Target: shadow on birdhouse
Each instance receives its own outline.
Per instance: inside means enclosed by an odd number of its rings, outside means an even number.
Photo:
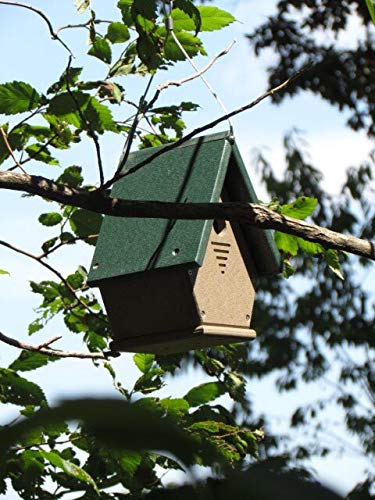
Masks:
[[[105,216],[101,229],[89,276],[89,284],[100,288],[111,326],[113,339],[112,350],[131,352],[147,352],[165,354],[254,339],[256,332],[250,328],[257,277],[278,273],[280,269],[279,255],[270,233],[248,225],[218,220],[175,220],[124,218]],[[112,196],[130,200],[152,200],[189,203],[229,201],[258,202],[236,144],[231,141],[228,133],[220,133],[192,140],[161,155],[132,174],[118,181],[113,187]],[[126,166],[130,168],[144,161],[161,148],[149,148],[131,154]]]

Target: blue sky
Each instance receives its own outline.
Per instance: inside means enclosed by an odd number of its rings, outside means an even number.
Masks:
[[[264,193],[250,160],[253,148],[265,147],[272,162],[280,173],[283,167],[282,138],[286,130],[296,127],[304,131],[309,144],[312,161],[325,174],[324,187],[333,193],[338,192],[346,168],[365,160],[373,145],[364,134],[351,132],[345,125],[345,115],[310,94],[304,94],[292,100],[288,99],[277,107],[266,101],[250,112],[241,115],[234,119],[236,139],[249,168],[249,172],[261,199]],[[265,69],[274,57],[270,52],[258,60],[251,53],[244,34],[272,11],[275,1],[268,0],[264,2],[217,0],[215,5],[232,11],[239,21],[220,33],[204,35],[204,40],[210,58],[221,51],[235,39],[237,43],[230,53],[217,62],[207,77],[228,108],[233,109],[250,101],[266,89]],[[51,40],[45,24],[32,13],[16,8],[0,5],[0,42],[2,57],[0,69],[0,82],[19,80],[27,81],[42,92],[57,79],[67,65],[67,54],[59,44]],[[0,267],[8,270],[12,276],[0,278],[0,331],[18,339],[26,339],[27,324],[36,317],[32,310],[39,304],[39,298],[29,293],[29,280],[39,281],[51,277],[34,262],[0,248]],[[113,394],[110,377],[100,368],[96,368],[88,361],[67,360],[55,362],[28,377],[42,384],[51,402],[63,397]],[[40,213],[51,210],[52,205],[37,199],[21,198],[19,194],[2,191],[0,201],[0,238],[38,254],[40,244],[48,238],[48,231],[35,221]],[[313,386],[308,394],[300,392],[283,396],[276,395],[272,388],[272,379],[259,383],[254,382],[249,389],[259,410],[271,415],[275,414],[274,425],[288,432],[285,415],[300,402],[324,390],[329,394],[327,387]],[[162,96],[161,103],[191,100],[200,104],[201,109],[186,119],[190,130],[220,115],[221,110],[200,81],[196,80],[180,89],[170,89]],[[360,479],[363,468],[361,461],[351,456],[312,462],[322,478],[346,490]],[[106,70],[102,63],[82,54],[80,48],[88,36],[84,30],[62,31],[62,36],[72,47],[77,56],[74,66],[87,65],[84,77],[98,79],[104,77]],[[29,3],[45,11],[56,28],[77,21],[73,0],[34,0]],[[92,182],[96,181],[95,157],[92,144],[85,142],[73,150],[62,154],[61,161],[63,165],[79,164],[83,166]],[[53,257],[50,262],[66,272],[71,272],[81,263],[88,269],[93,249],[86,245],[79,248],[68,248],[66,252]],[[107,172],[111,171],[117,163],[123,139],[109,134],[103,142],[102,148]],[[114,362],[124,385],[130,384],[138,374],[128,355]],[[183,394],[191,380],[192,373],[188,373],[163,389],[163,395]],[[137,98],[147,82],[138,76],[122,81],[129,98]],[[184,63],[168,72],[159,75],[155,84],[189,75],[193,70]],[[111,1],[92,0],[98,18],[112,18]],[[64,326],[54,320],[34,342],[61,334]],[[60,348],[82,350],[79,339],[68,333],[65,340],[56,346]],[[4,366],[19,354],[13,349],[2,346],[0,353],[0,364]],[[30,168],[30,172],[48,176],[56,176],[56,167],[36,165]],[[359,34],[355,24],[339,43],[351,44]],[[194,373],[196,383],[206,380],[203,374]],[[11,414],[7,408],[0,416],[3,423]],[[197,62],[203,66],[208,59],[202,58]]]

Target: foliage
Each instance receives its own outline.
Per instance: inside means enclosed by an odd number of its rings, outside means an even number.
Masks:
[[[375,111],[374,46],[375,40],[373,27],[365,0],[344,0],[340,2],[333,0],[313,0],[308,2],[301,0],[282,0],[277,3],[277,12],[249,35],[249,39],[257,56],[266,48],[271,48],[276,57],[269,71],[269,80],[272,87],[278,85],[307,62],[313,62],[312,68],[283,92],[274,96],[274,101],[279,102],[287,95],[295,96],[302,90],[307,90],[336,106],[341,110],[347,110],[349,116],[348,123],[354,130],[365,129],[371,137],[375,135]],[[345,42],[338,43],[341,36],[351,29],[354,21],[359,21],[362,26],[362,32],[354,47],[347,48]],[[373,2],[369,1],[368,6],[373,9]],[[325,37],[318,36],[324,30]]]
[[[0,493],[5,493],[10,485],[21,498],[61,498],[66,493],[83,494],[82,498],[129,498],[190,497],[197,493],[207,498],[225,498],[230,494],[243,495],[245,485],[258,499],[260,493],[275,498],[273,487],[289,489],[289,498],[337,497],[311,482],[279,473],[314,453],[323,456],[329,452],[324,438],[300,445],[289,443],[288,455],[282,454],[283,438],[270,433],[267,417],[255,414],[247,388],[249,379],[276,374],[278,389],[287,391],[330,375],[330,361],[339,361],[338,379],[330,401],[321,399],[295,411],[289,423],[293,429],[313,427],[321,437],[322,411],[334,402],[345,411],[347,429],[357,437],[365,454],[374,456],[373,415],[368,401],[374,394],[372,339],[374,316],[371,300],[351,271],[352,263],[348,256],[279,232],[274,236],[285,261],[285,274],[303,282],[303,287],[293,287],[281,277],[261,285],[256,305],[254,327],[263,333],[255,344],[239,344],[166,357],[137,353],[133,359],[141,374],[132,387],[124,388],[108,358],[110,329],[103,307],[88,288],[86,268],[76,264],[71,274],[54,273],[54,279],[30,283],[31,290],[41,301],[27,333],[39,336],[48,322],[61,317],[69,333],[80,335],[89,352],[105,354],[102,364],[111,377],[119,399],[66,401],[51,409],[42,388],[24,376],[57,360],[35,352],[23,351],[9,366],[0,368],[0,402],[17,406],[23,419],[3,426],[0,431]],[[60,76],[44,92],[18,80],[0,84],[0,112],[11,121],[2,124],[12,151],[19,155],[19,163],[54,169],[56,180],[72,190],[79,187],[89,192],[94,188],[86,182],[87,174],[80,165],[66,165],[59,171],[61,152],[84,140],[92,140],[98,154],[99,139],[105,134],[123,134],[127,137],[126,146],[130,148],[134,133],[140,148],[164,144],[182,137],[186,128],[182,115],[198,110],[198,105],[187,101],[160,107],[146,92],[137,103],[128,103],[123,80],[130,75],[150,78],[184,58],[165,27],[166,5],[157,0],[118,0],[117,18],[108,23],[98,22],[91,0],[76,0],[77,12],[85,17],[90,39],[87,54],[105,68],[106,75],[86,82],[82,67],[73,67],[70,60]],[[285,138],[286,166],[284,178],[278,180],[261,152],[256,160],[265,185],[273,200],[269,206],[284,215],[300,219],[313,216],[316,223],[371,239],[375,230],[369,187],[374,180],[374,169],[371,163],[350,170],[340,198],[331,198],[322,190],[318,171],[307,162],[295,133]],[[52,205],[37,218],[50,236],[41,245],[44,264],[51,254],[79,244],[95,244],[102,216],[73,206]],[[190,0],[175,0],[172,15],[176,36],[190,57],[207,54],[199,33],[220,30],[236,20],[231,14],[213,6],[198,6]],[[300,6],[300,2],[279,2],[280,19],[270,19],[272,38],[263,26],[252,38],[257,50],[270,43],[284,49],[279,32],[295,35],[296,52],[286,45],[274,84],[295,69],[302,53],[319,53],[285,16],[290,5]],[[373,83],[365,70],[371,65],[367,57],[370,50],[370,38],[361,49],[364,80],[349,84],[357,99],[338,101],[336,87],[327,87],[319,80],[317,88],[322,95],[353,110],[358,126],[366,126],[373,134]],[[168,379],[191,364],[202,368],[211,381],[191,388],[182,398],[161,398],[158,393]],[[210,467],[217,477],[204,483],[169,490],[163,486],[162,472],[187,469],[194,465]],[[344,26],[346,13],[333,16],[330,0],[323,18],[312,17],[317,26],[324,26],[334,18],[334,31]],[[0,137],[0,163],[9,168],[15,167],[8,146]],[[272,457],[274,461],[265,468],[241,472],[246,464]],[[324,81],[330,60],[323,57],[315,75]],[[311,86],[316,81],[309,74],[298,85]],[[130,113],[128,118],[117,119],[118,106]],[[369,13],[358,5],[359,13],[367,23]],[[150,128],[137,127],[140,114]],[[330,48],[333,60],[342,56]],[[357,488],[370,488],[371,475],[367,483]],[[259,471],[262,484],[253,481]],[[308,8],[312,10],[317,2],[310,2]],[[360,358],[349,358],[354,351]]]

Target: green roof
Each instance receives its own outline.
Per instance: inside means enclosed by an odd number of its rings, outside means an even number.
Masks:
[[[258,201],[237,146],[230,140],[229,133],[225,132],[197,138],[161,155],[132,174],[120,179],[113,187],[111,196],[131,200],[148,200],[191,203],[198,202],[218,202],[225,182],[225,189],[231,201],[243,201],[254,202]],[[202,265],[213,221],[204,221],[123,218],[106,216],[102,225],[89,275],[89,283],[94,286],[105,280],[155,269],[162,269],[177,266],[193,267]],[[280,269],[280,258],[270,233],[253,227],[241,225],[245,238],[259,275],[277,273]],[[149,148],[132,153],[129,157],[126,168],[130,168],[140,163],[165,146],[158,148]]]

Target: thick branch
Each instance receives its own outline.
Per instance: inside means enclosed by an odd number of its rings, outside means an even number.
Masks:
[[[111,198],[101,191],[86,191],[79,189],[74,189],[67,186],[42,177],[27,175],[11,172],[0,172],[0,189],[6,189],[24,192],[35,195],[67,205],[83,208],[95,212],[118,217],[148,218],[202,220],[210,220],[214,219],[234,221],[238,221],[264,229],[272,229],[318,243],[325,247],[348,252],[363,257],[375,260],[375,244],[352,236],[338,233],[334,231],[281,215],[261,205],[242,202],[212,203],[182,203],[151,201],[136,201]]]
[[[4,334],[0,332],[0,341],[4,343],[14,347],[32,352],[37,352],[45,355],[62,358],[68,358],[89,359],[94,360],[107,359],[106,355],[102,353],[90,353],[68,352],[53,349],[46,347],[41,346],[37,346],[24,342],[22,342],[4,335]]]

